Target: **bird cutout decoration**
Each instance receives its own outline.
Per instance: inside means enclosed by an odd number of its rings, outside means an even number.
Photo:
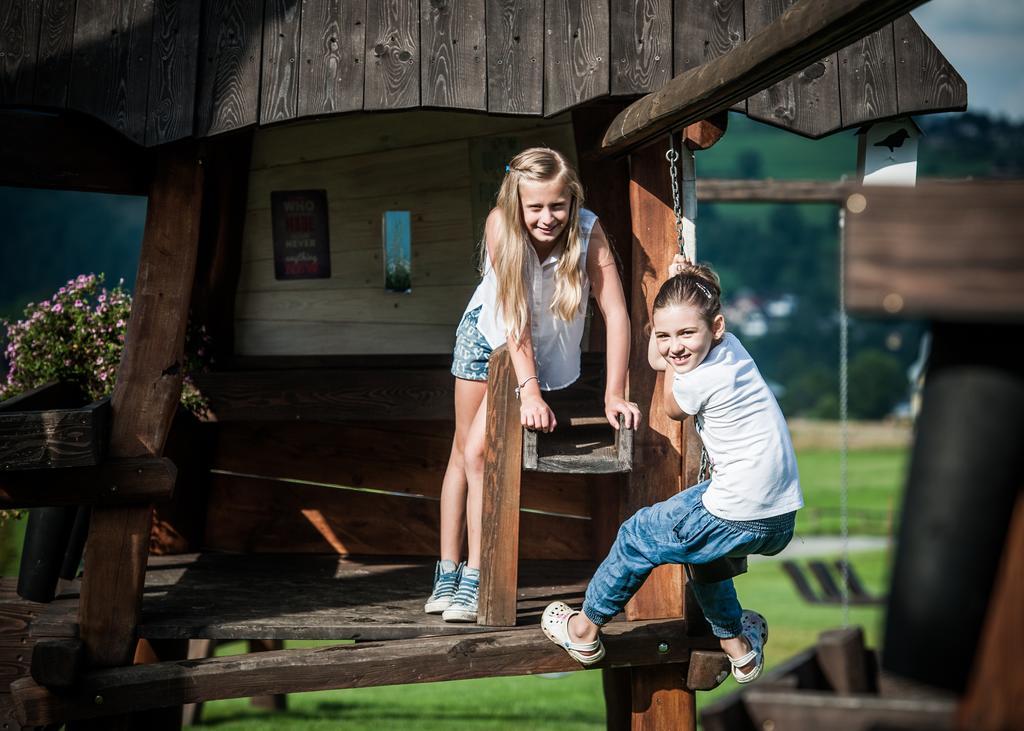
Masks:
[[[912,119],[907,117],[870,124],[858,131],[858,173],[864,185],[914,185],[916,180],[918,145],[921,132]]]
[[[881,147],[887,147],[892,154],[896,148],[900,148],[910,135],[905,128],[900,128],[899,130],[889,135],[879,142],[874,143],[874,146]]]

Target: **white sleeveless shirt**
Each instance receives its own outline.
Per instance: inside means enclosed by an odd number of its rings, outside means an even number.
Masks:
[[[580,373],[581,342],[585,324],[590,285],[586,267],[589,238],[598,217],[588,209],[580,209],[581,250],[578,265],[581,271],[581,304],[571,321],[563,320],[550,310],[556,287],[555,277],[556,265],[563,250],[563,244],[559,244],[544,261],[540,262],[532,250],[526,258],[528,271],[526,276],[528,304],[530,313],[531,336],[540,389],[546,391],[564,388],[576,381]],[[483,277],[465,311],[482,308],[476,325],[492,349],[507,343],[507,328],[498,307],[496,274],[487,256]]]

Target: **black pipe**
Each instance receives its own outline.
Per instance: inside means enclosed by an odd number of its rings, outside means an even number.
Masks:
[[[78,507],[59,507],[35,508],[30,511],[25,535],[18,579],[17,594],[24,599],[37,602],[50,602],[54,599],[58,577],[75,521]]]
[[[59,578],[70,581],[77,577],[88,533],[91,514],[91,506],[78,506],[73,527],[60,571]]]
[[[938,687],[963,693],[970,673],[1019,489],[1024,481],[1024,371],[1020,355],[1024,326],[1009,325],[937,323],[933,328],[933,345],[903,506],[886,619],[883,666],[890,671]]]

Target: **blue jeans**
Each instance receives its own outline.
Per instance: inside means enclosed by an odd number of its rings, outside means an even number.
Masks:
[[[781,551],[792,538],[795,513],[757,521],[728,521],[714,516],[705,509],[701,498],[710,483],[705,482],[681,492],[669,499],[638,511],[622,525],[609,554],[598,568],[587,589],[583,609],[584,614],[597,625],[603,625],[620,612],[657,565],[684,563],[703,564],[725,556],[737,558],[753,554],[773,555]],[[693,583],[694,593],[716,637],[723,638],[737,637],[741,632],[741,610],[732,579],[710,584]]]

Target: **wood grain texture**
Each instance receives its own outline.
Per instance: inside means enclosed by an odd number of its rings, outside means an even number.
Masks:
[[[33,99],[33,89],[36,73],[42,0],[9,0],[0,7],[0,105],[30,105]]]
[[[219,421],[274,421],[307,420],[331,422],[362,421],[372,412],[375,420],[450,420],[454,418],[452,402],[454,383],[446,369],[412,369],[397,373],[382,370],[353,368],[335,370],[225,371],[194,375],[197,385],[209,398],[212,418]]]
[[[343,486],[438,498],[453,436],[453,424],[449,421],[362,422],[357,424],[331,424],[295,421],[276,423],[222,423],[207,425],[215,430],[209,439],[215,443],[211,466],[216,471],[256,475],[272,479],[305,481],[326,486]],[[523,477],[521,505],[524,509],[584,518],[590,515],[588,487],[585,480],[573,476],[530,474]],[[334,493],[323,490],[325,499]]]
[[[43,0],[35,75],[34,102],[39,105],[48,107],[61,108],[66,105],[71,76],[71,66],[76,0]]]
[[[662,151],[652,146],[630,156],[630,206],[633,230],[633,274],[631,308],[631,338],[629,377],[629,398],[640,404],[641,412],[647,415],[634,435],[634,468],[629,478],[628,496],[623,517],[628,517],[641,508],[672,496],[681,490],[682,455],[684,451],[681,424],[666,416],[661,395],[661,380],[665,375],[653,371],[647,363],[650,309],[673,253],[672,248],[664,243],[674,240],[674,216],[672,211],[670,182]],[[683,574],[681,566],[666,566],[657,568],[627,607],[627,616],[632,619],[683,615]]]
[[[834,0],[828,3],[818,3],[811,0],[797,0],[796,4],[781,18],[757,34],[748,32],[746,42],[729,52],[673,78],[660,90],[649,94],[632,104],[613,121],[602,143],[602,153],[606,155],[621,154],[650,141],[669,130],[676,129],[698,121],[782,80],[794,72],[801,72],[847,45],[880,28],[919,4],[922,0]]]
[[[112,457],[160,456],[180,397],[183,344],[196,258],[203,176],[195,145],[191,143],[180,143],[162,148],[150,195],[132,311],[126,335],[125,349],[112,399],[114,417],[109,452]],[[132,656],[150,532],[151,508],[94,508],[91,520],[80,614],[81,634],[93,666],[127,665]]]
[[[624,503],[623,518],[629,517],[640,508],[671,497],[680,490],[685,446],[681,424],[665,415],[660,382],[666,374],[654,372],[646,362],[651,306],[672,256],[672,247],[664,244],[674,239],[674,217],[671,204],[671,186],[662,151],[656,145],[631,153],[629,198],[633,236],[632,254],[631,337],[628,396],[639,404],[646,417],[634,435],[634,465]],[[694,693],[686,688],[684,675],[656,670],[634,671],[632,678],[632,729],[696,728]],[[681,565],[657,566],[626,607],[626,616],[632,620],[660,617],[684,617],[687,607],[684,598],[685,577]]]
[[[478,624],[494,626],[514,626],[516,622],[516,593],[520,538],[519,515],[523,441],[518,398],[515,394],[516,378],[511,356],[506,347],[502,346],[494,351],[489,361],[488,384],[486,399],[486,441],[484,459],[482,526],[486,526],[481,538],[481,580],[479,598]],[[581,548],[590,546],[588,540]]]
[[[896,72],[899,115],[907,115],[913,113],[961,110],[967,107],[967,87],[965,81],[934,44],[910,15],[904,15],[893,22],[896,62]]]
[[[628,95],[648,92],[660,88],[672,75],[672,49],[673,43],[672,0],[610,0],[610,40],[611,68],[610,93],[614,95]]]
[[[896,67],[894,55],[892,23],[840,50],[838,56],[842,120],[842,127],[848,127],[877,119],[894,116],[898,113],[896,78]]]
[[[371,485],[363,488],[348,488],[326,484],[308,484],[235,475],[212,475],[205,533],[206,549],[250,553],[332,553],[342,555],[403,555],[435,557],[440,540],[438,498],[402,493],[382,493]],[[590,558],[590,521],[584,518],[536,512],[517,512],[523,538],[522,558],[568,559],[577,560]]]
[[[608,0],[547,0],[545,4],[545,21],[546,31],[544,57],[544,115],[551,116],[595,97],[606,95],[609,90],[609,12]]]
[[[541,114],[543,110],[544,58],[545,36],[536,30],[535,20],[544,16],[544,0],[486,0],[488,110],[492,113],[525,114]]]
[[[958,728],[986,731],[1020,727],[1024,724],[1024,676],[1015,671],[1015,660],[1024,650],[1024,636],[1019,629],[1019,619],[1024,613],[1024,498],[1018,496],[1000,563],[999,573],[994,587],[968,687],[957,712]]]
[[[837,55],[833,53],[815,62],[788,78],[751,96],[747,101],[747,116],[814,138],[839,129],[841,122]],[[796,0],[748,0],[745,4],[745,27],[747,35],[753,35],[767,27],[793,5]]]
[[[0,414],[0,470],[32,470],[95,465],[101,460],[106,444],[110,412],[109,399],[103,399],[80,409],[55,409],[35,411],[6,411]]]
[[[634,668],[631,674],[631,731],[661,731],[668,729],[683,731],[696,731],[696,693],[685,687],[686,674],[677,667],[664,666],[648,668]]]
[[[856,186],[849,183],[838,181],[765,180],[741,180],[697,178],[697,197],[699,201],[718,202],[821,202],[840,203],[844,201]]]
[[[366,51],[364,90],[364,110],[396,109],[414,107],[420,105],[420,68],[421,58],[419,38],[419,0],[380,0],[367,8]]]
[[[5,731],[19,731],[22,727],[17,719],[13,701],[10,694],[9,684],[19,678],[28,677],[30,662],[36,639],[31,635],[30,626],[47,605],[21,599],[16,592],[17,577],[7,577],[0,584],[0,726],[5,727]]]
[[[674,15],[674,74],[678,75],[728,52],[743,42],[745,37],[743,0],[675,0]],[[745,98],[733,105],[730,109],[745,113],[747,108]]]
[[[420,35],[423,52],[421,71],[422,106],[487,110],[487,45],[485,22],[485,0],[420,0]]]
[[[149,89],[148,118],[145,144],[152,146],[174,141],[190,136],[193,131],[198,65],[201,7],[201,0],[156,0],[153,27],[153,51]]]
[[[263,23],[263,46],[262,59],[260,124],[268,124],[294,118],[297,112],[299,81],[300,24],[302,5],[301,0],[265,0]]]
[[[154,0],[79,0],[76,9],[71,86],[68,107],[93,115],[139,144],[145,141],[152,47]]]
[[[363,107],[364,65],[365,61],[366,5],[365,0],[302,0],[301,67],[299,71],[298,115],[303,116],[357,110]]]
[[[1019,209],[1024,191],[1022,183],[977,183],[906,188],[862,188],[858,194],[867,202],[863,212],[846,214],[846,281],[847,303],[853,313],[966,321],[1024,321],[1024,290],[1020,289],[1024,258],[1018,231]]]
[[[674,74],[677,75],[701,65],[734,49],[744,41],[744,0],[675,0],[674,45]]]
[[[196,136],[205,137],[255,124],[258,120],[263,12],[263,0],[224,0],[205,3],[205,12],[199,69],[199,90],[196,113]]]
[[[103,505],[144,504],[167,499],[172,495],[176,473],[174,465],[168,460],[149,458],[111,459],[98,466],[65,468],[58,471],[13,471],[0,473],[0,503],[5,508],[99,504]]]
[[[442,637],[256,653],[251,655],[149,664],[89,673],[74,693],[55,695],[28,679],[17,681],[12,690],[20,719],[32,726],[72,718],[85,718],[162,706],[262,694],[450,680],[578,670],[579,665],[534,628],[531,632],[508,630],[483,633],[463,638]],[[659,665],[677,675],[690,650],[682,643],[675,643],[670,652],[659,654],[656,646],[666,637],[677,637],[684,631],[680,621],[610,624],[603,635],[610,656],[623,666]],[[93,701],[98,694],[105,700],[100,707]]]

